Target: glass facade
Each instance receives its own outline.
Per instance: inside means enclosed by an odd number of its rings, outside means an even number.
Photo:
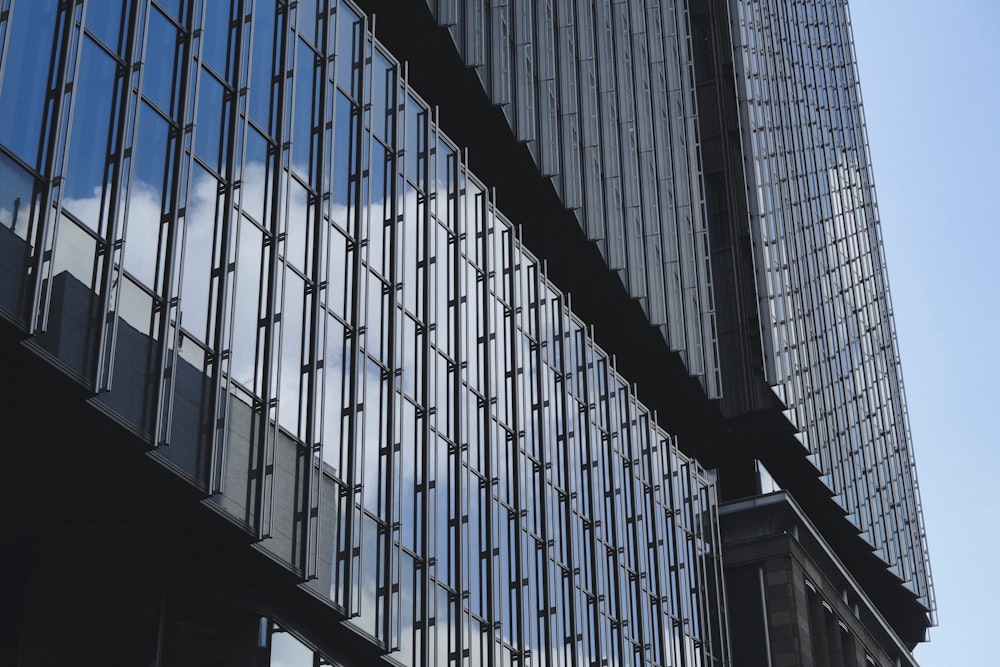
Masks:
[[[372,36],[367,17],[346,1],[146,0],[130,2],[0,0],[0,311],[28,336],[28,344],[93,393],[92,403],[148,443],[157,459],[202,492],[217,512],[256,537],[256,545],[400,665],[589,664],[711,665],[728,661],[714,481],[659,425],[532,257],[459,150],[438,130],[434,113],[407,84],[401,67]],[[672,317],[701,359],[710,316],[697,234],[686,232],[685,269],[675,246],[672,276],[694,275],[672,294],[691,304],[693,317]],[[603,181],[624,202],[617,210],[639,221],[643,203],[620,192],[636,185],[636,173]],[[285,664],[313,664],[311,651],[287,642]],[[621,151],[647,163],[671,154],[646,145]],[[632,120],[605,131],[625,137],[642,124]],[[581,144],[600,165],[601,142]],[[682,204],[695,230],[697,201]]]
[[[774,473],[795,479],[816,522],[886,614],[904,596],[893,630],[909,641],[913,608],[921,634],[934,617],[934,600],[854,58],[846,0],[428,0],[398,12],[436,25],[447,54],[433,53],[421,64],[472,70],[453,98],[473,92],[498,109],[502,170],[524,158],[528,174],[504,186],[538,186],[583,234],[561,260],[604,275],[576,298],[623,300],[583,322],[498,206],[492,187],[471,173],[467,152],[444,134],[438,114],[411,85],[408,70],[374,36],[374,20],[348,0],[0,0],[0,318],[25,350],[54,366],[107,422],[122,426],[218,518],[228,522],[299,592],[315,600],[368,652],[400,665],[724,665],[730,663],[716,493],[743,494],[747,465],[796,458]],[[235,603],[232,641],[263,664],[325,664],[316,636],[261,605]],[[160,604],[168,593],[153,588],[140,602],[142,631],[168,646],[158,665],[196,653],[184,625],[213,626],[194,598]],[[628,350],[631,327],[607,320],[634,313],[635,322],[659,329]],[[527,197],[527,224],[544,226],[551,204]],[[664,429],[665,418],[699,458],[720,465],[721,482]]]
[[[694,67],[686,1],[641,2],[557,0],[477,2],[426,0],[439,25],[445,26],[466,65],[475,71],[492,103],[502,109],[516,140],[525,142],[541,174],[550,177],[566,208],[573,210],[584,233],[597,245],[609,268],[618,272],[631,297],[638,300],[651,324],[658,327],[670,349],[679,352],[690,374],[697,377],[711,399],[721,395],[708,230],[705,222],[698,122],[694,93]]]
[[[428,0],[426,4],[490,99],[504,113],[513,139],[525,142],[542,177],[550,178],[561,199],[646,313],[729,418],[781,408],[825,486],[811,492],[831,495],[876,555],[933,616],[934,599],[876,207],[846,0],[681,0],[661,2],[574,2],[570,0],[471,2]],[[703,174],[707,163],[719,173]]]
[[[790,2],[732,2],[738,83],[746,101],[741,109],[750,196],[751,231],[756,247],[767,375],[827,487],[876,553],[930,611],[935,607],[885,267],[846,1]]]

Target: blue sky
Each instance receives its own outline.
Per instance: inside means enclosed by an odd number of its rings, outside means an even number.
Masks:
[[[993,423],[1000,397],[1000,230],[1000,4],[997,0],[853,0],[850,5],[881,219],[937,598],[940,626],[931,630],[931,642],[920,646],[914,654],[923,666],[1000,664],[996,623],[1000,592],[1000,542],[996,530],[1000,508],[1000,431]]]

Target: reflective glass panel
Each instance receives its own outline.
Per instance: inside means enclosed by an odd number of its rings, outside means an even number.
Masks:
[[[121,38],[123,21],[131,18],[127,0],[92,0],[88,4],[85,20],[85,26],[113,52],[120,53],[120,46],[124,46]]]
[[[124,266],[147,287],[155,287],[161,224],[161,206],[164,195],[165,167],[169,125],[153,108],[143,104],[140,112],[134,158],[134,177],[131,185],[128,207]]]
[[[217,207],[218,181],[199,165],[194,166],[186,214],[183,220],[183,254],[181,294],[182,325],[200,340],[210,342],[208,335],[208,321],[213,281],[211,274],[216,228],[222,222],[216,218],[222,211]]]
[[[85,37],[78,80],[74,88],[75,93],[72,135],[69,143],[64,206],[97,232],[101,208],[102,187],[104,182],[105,162],[109,153],[109,139],[117,63],[90,39]]]
[[[48,79],[52,45],[56,43],[54,34],[57,2],[18,2],[11,15],[7,30],[7,43],[0,86],[0,142],[29,164],[34,165],[38,156],[40,134],[44,113],[46,86]]]
[[[176,65],[180,56],[180,49],[177,27],[159,11],[153,10],[149,16],[149,26],[147,31],[146,58],[146,68],[143,75],[143,94],[164,113],[172,115],[174,110],[175,92],[179,83],[175,75]]]

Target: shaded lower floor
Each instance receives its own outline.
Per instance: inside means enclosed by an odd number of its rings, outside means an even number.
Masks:
[[[726,592],[734,667],[886,667],[917,666],[911,653],[787,491],[778,491],[764,495],[724,504],[720,508]]]

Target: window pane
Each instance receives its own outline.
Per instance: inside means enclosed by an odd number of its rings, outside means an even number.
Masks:
[[[267,183],[269,156],[269,144],[262,134],[251,128],[247,132],[245,155],[245,163],[241,188],[241,201],[244,211],[263,225],[266,220],[266,216],[268,190]]]
[[[299,0],[298,6],[297,25],[299,33],[305,39],[314,44],[318,43],[317,24],[317,0]]]
[[[60,218],[52,272],[51,299],[49,303],[48,331],[39,337],[40,343],[84,377],[90,376],[94,370],[99,301],[101,290],[102,256],[97,253],[97,240],[69,218],[64,216]]]
[[[26,280],[34,225],[33,178],[0,151],[0,307],[17,314],[21,306],[22,289]]]
[[[300,410],[304,414],[302,407],[302,377],[304,341],[304,319],[306,315],[305,294],[305,283],[298,274],[290,270],[286,270],[284,304],[281,314],[281,328],[282,334],[280,364],[280,392],[279,423],[294,435],[300,436],[299,421]]]
[[[345,346],[344,327],[336,318],[327,315],[326,344],[324,359],[324,376],[325,390],[323,408],[323,461],[333,468],[334,474],[341,478],[344,474],[345,468],[342,458],[344,454],[342,446],[342,432],[345,388],[347,377],[345,366]]]
[[[340,5],[337,10],[338,28],[336,43],[336,70],[337,84],[350,94],[354,99],[358,99],[358,84],[360,76],[360,69],[357,65],[361,54],[361,27],[360,18],[355,12],[345,5]]]
[[[73,126],[68,153],[64,206],[76,215],[93,230],[98,230],[106,158],[109,152],[108,142],[112,108],[115,76],[117,65],[106,53],[91,40],[85,38],[80,66],[79,78],[74,88],[75,92]]]
[[[215,72],[223,76],[228,76],[226,64],[229,45],[231,8],[229,0],[213,0],[205,4],[205,22],[203,27],[202,50],[202,58],[204,62],[215,70]]]
[[[0,226],[6,227],[22,239],[26,239],[30,227],[28,223],[33,185],[33,177],[0,151]]]
[[[178,85],[175,68],[180,52],[177,29],[161,12],[153,10],[150,14],[148,36],[145,53],[146,65],[143,75],[143,94],[166,114],[173,115],[174,93]]]
[[[352,151],[355,142],[356,120],[353,106],[348,98],[342,93],[338,92],[336,99],[335,131],[333,163],[333,210],[332,214],[335,222],[343,229],[348,229],[347,210],[349,199],[350,178],[354,171],[354,165],[353,158],[356,154],[356,149]]]
[[[307,235],[311,222],[311,209],[309,205],[309,193],[297,179],[293,177],[287,179],[290,183],[286,227],[285,256],[295,267],[304,270],[310,267],[306,260],[307,244]]]
[[[291,635],[285,632],[276,631],[271,636],[271,652],[270,667],[313,667],[313,652]]]
[[[213,264],[213,247],[217,222],[217,205],[218,183],[202,166],[194,165],[189,199],[184,220],[183,260],[181,294],[182,326],[203,342],[211,342],[211,337],[207,334],[209,313],[212,302],[211,295],[214,289],[211,271]]]
[[[98,395],[100,400],[142,432],[151,434],[157,393],[158,370],[160,365],[159,343],[156,339],[158,334],[160,311],[151,295],[126,277],[121,284],[118,305],[118,325],[114,355],[114,373],[111,391]]]
[[[249,116],[266,131],[271,131],[269,120],[272,86],[272,70],[276,4],[263,2],[255,4],[254,18],[252,30],[253,36],[252,68],[250,84]]]
[[[52,46],[56,41],[54,34],[56,2],[18,2],[12,13],[7,31],[9,42],[3,64],[3,77],[0,86],[0,142],[28,163],[34,165],[37,157],[51,54]]]
[[[222,149],[226,132],[223,131],[225,109],[223,101],[224,97],[224,89],[222,84],[206,70],[202,68],[200,76],[200,87],[198,103],[195,153],[200,157],[218,173],[222,172]]]
[[[129,197],[124,265],[126,269],[148,287],[154,288],[156,271],[165,170],[165,162],[169,128],[167,122],[149,106],[143,105],[139,116],[134,159],[134,176]]]
[[[102,0],[99,4],[92,0],[89,5],[85,20],[85,26],[112,51],[121,54],[119,48],[123,18],[123,13],[127,15],[128,11],[123,0]]]
[[[316,71],[315,64],[317,56],[313,50],[299,39],[294,81],[295,94],[294,101],[292,147],[292,166],[304,179],[312,178],[310,159],[314,104],[314,87],[316,83]]]
[[[233,325],[232,363],[231,367],[232,377],[250,388],[256,389],[254,384],[256,359],[256,350],[261,286],[262,264],[264,260],[263,233],[250,221],[242,218],[239,236],[239,246],[236,279],[235,313]]]

